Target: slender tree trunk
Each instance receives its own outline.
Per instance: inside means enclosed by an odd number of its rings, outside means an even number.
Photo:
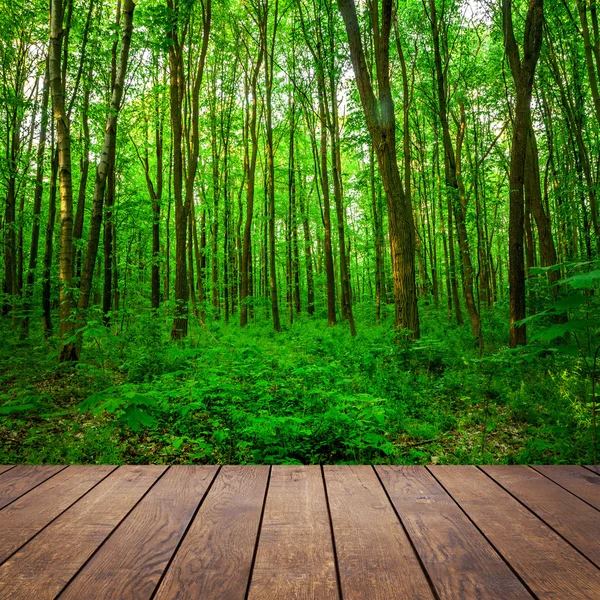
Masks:
[[[173,19],[173,26],[168,35],[170,44],[169,52],[171,134],[173,153],[173,192],[175,204],[175,240],[176,248],[175,281],[175,314],[171,334],[171,339],[180,339],[187,336],[188,328],[188,288],[186,262],[186,249],[187,215],[183,195],[182,116],[183,97],[185,84],[183,73],[183,49],[187,27],[187,21],[181,33],[178,27],[177,19]],[[178,15],[179,11],[178,0],[168,0],[168,8]]]
[[[281,331],[279,312],[276,259],[275,206],[275,179],[272,114],[272,96],[274,57],[274,50],[279,19],[279,1],[275,0],[274,5],[273,31],[270,40],[266,32],[268,28],[269,2],[265,2],[263,9],[263,18],[260,25],[261,31],[261,41],[265,58],[265,122],[266,144],[267,174],[267,196],[269,247],[268,251],[269,261],[269,282],[272,318],[275,332]]]
[[[62,344],[59,354],[59,363],[78,359],[75,348],[69,339],[74,327],[72,316],[73,301],[72,296],[73,261],[73,216],[70,127],[68,115],[65,109],[65,85],[64,60],[60,53],[63,48],[63,38],[69,31],[63,29],[63,0],[51,0],[51,11],[49,65],[49,76],[53,110],[56,126],[58,150],[58,168],[60,195],[60,251],[59,266],[60,288],[59,333]]]
[[[119,61],[112,89],[110,106],[108,111],[104,139],[99,163],[96,172],[90,229],[84,265],[81,278],[78,305],[78,320],[81,324],[89,304],[93,278],[99,243],[104,205],[104,199],[108,177],[113,179],[115,164],[117,120],[122,99],[133,25],[133,14],[135,6],[132,0],[124,0],[122,9],[123,13],[123,28]],[[78,360],[82,341],[79,336],[77,341],[70,343],[70,348],[63,348],[73,360]],[[107,248],[112,248],[112,240],[108,240],[108,245],[105,235],[105,279],[106,277],[106,262]],[[105,320],[108,313],[106,284],[105,284],[104,305]],[[108,231],[112,234],[114,230],[114,223],[111,219],[107,224]]]
[[[42,97],[40,131],[36,161],[36,182],[34,194],[33,215],[29,261],[24,291],[23,308],[23,320],[21,324],[20,339],[26,339],[29,335],[29,330],[31,311],[31,301],[37,264],[39,241],[41,204],[43,193],[44,160],[45,156],[48,120],[49,88],[48,57],[47,57]]]
[[[473,270],[466,224],[466,198],[461,173],[461,153],[466,127],[466,122],[464,106],[460,103],[460,111],[461,117],[457,137],[456,150],[455,154],[450,135],[448,119],[446,70],[443,66],[439,38],[439,30],[435,0],[429,0],[429,10],[434,50],[434,60],[436,72],[437,94],[444,152],[444,156],[446,188],[456,223],[457,232],[463,270],[463,291],[470,319],[473,335],[481,351],[483,347],[483,336],[481,328],[481,324],[473,289]]]
[[[73,235],[74,241],[76,278],[81,278],[82,260],[82,249],[76,245],[82,240],[84,220],[86,192],[90,161],[89,158],[90,134],[89,129],[89,110],[90,88],[92,73],[92,62],[88,72],[88,80],[85,85],[84,96],[82,110],[82,128],[83,144],[82,155],[80,161],[80,176],[77,205],[75,216]]]
[[[543,267],[549,267],[557,264],[557,255],[552,233],[550,217],[545,210],[541,191],[538,148],[534,130],[530,122],[526,150],[524,180],[524,186],[525,196],[529,198],[532,213],[536,223],[539,242],[541,263]],[[548,273],[548,280],[554,292],[559,289],[554,285],[560,278],[560,271],[551,269]]]
[[[43,310],[42,322],[45,335],[48,337],[52,334],[53,330],[51,311],[51,273],[53,253],[54,230],[56,218],[56,203],[58,171],[58,149],[55,145],[54,138],[52,134],[51,153],[52,157],[51,164],[51,173],[49,185],[49,193],[48,218],[45,235],[45,249],[43,265],[42,284],[42,312]]]
[[[415,233],[411,202],[406,197],[402,186],[396,154],[394,105],[389,82],[389,40],[392,22],[392,0],[382,0],[382,18],[380,24],[378,3],[371,3],[371,21],[375,24],[374,35],[379,99],[376,99],[364,54],[354,0],[338,0],[338,5],[344,21],[348,37],[354,72],[367,124],[377,156],[380,171],[388,203],[390,239],[394,284],[395,328],[409,330],[413,338],[420,338],[415,276]]]
[[[510,188],[509,242],[510,328],[510,347],[515,347],[526,344],[526,325],[515,326],[514,323],[524,319],[526,315],[525,273],[523,246],[524,228],[524,179],[527,143],[530,121],[530,106],[535,70],[542,45],[543,9],[543,0],[530,0],[529,7],[526,19],[522,60],[514,35],[512,19],[512,0],[503,0],[503,19],[505,51],[508,58],[516,90],[516,100],[511,151],[509,184]]]

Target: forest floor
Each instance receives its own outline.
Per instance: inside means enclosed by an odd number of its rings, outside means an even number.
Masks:
[[[328,329],[324,320],[301,318],[279,335],[272,332],[269,322],[252,324],[242,331],[236,326],[214,322],[206,328],[195,325],[184,345],[168,340],[169,321],[147,316],[122,320],[119,336],[96,321],[87,322],[83,360],[75,366],[57,365],[56,350],[41,337],[20,343],[8,327],[1,331],[0,368],[0,463],[398,463],[579,463],[592,461],[592,437],[583,381],[573,364],[551,355],[543,357],[505,352],[505,315],[499,307],[484,316],[486,351],[480,360],[468,328],[448,325],[444,311],[422,307],[423,338],[414,344],[395,343],[390,321],[375,327],[357,311],[359,335],[353,340],[344,324]]]

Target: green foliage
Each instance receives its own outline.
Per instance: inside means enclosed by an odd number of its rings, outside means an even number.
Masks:
[[[161,317],[141,314],[121,336],[106,335],[105,328],[91,322],[84,340],[85,360],[76,368],[58,368],[46,354],[43,344],[13,345],[5,350],[6,367],[1,376],[6,392],[0,401],[0,462],[55,462],[270,463],[379,463],[578,462],[591,460],[590,416],[583,399],[585,384],[576,367],[580,358],[553,352],[540,340],[516,353],[496,347],[481,361],[467,329],[438,325],[443,316],[430,307],[424,307],[424,338],[412,344],[396,340],[389,322],[379,327],[362,326],[356,339],[342,327],[326,328],[322,321],[302,318],[281,334],[274,335],[269,322],[260,322],[243,329],[216,323],[207,328],[193,327],[188,341],[177,345],[166,339],[167,324]],[[490,338],[503,339],[502,320],[493,310],[484,322]],[[22,374],[24,354],[36,358],[28,379]]]

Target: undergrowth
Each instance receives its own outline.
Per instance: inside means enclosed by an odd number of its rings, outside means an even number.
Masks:
[[[396,340],[389,322],[378,327],[359,323],[359,335],[353,339],[343,324],[328,329],[323,321],[301,318],[279,335],[272,332],[269,322],[250,324],[245,330],[215,322],[203,329],[196,322],[187,341],[180,345],[168,340],[168,322],[157,316],[139,316],[117,335],[92,318],[86,327],[83,361],[75,367],[56,364],[56,350],[40,337],[29,342],[15,342],[7,330],[2,333],[0,388],[0,463],[339,463],[583,463],[592,461],[592,438],[589,412],[585,406],[585,384],[572,357],[536,354],[534,358],[502,357],[505,317],[500,308],[484,316],[487,352],[480,360],[467,327],[441,326],[446,316],[430,307],[422,307],[423,338],[411,344]]]

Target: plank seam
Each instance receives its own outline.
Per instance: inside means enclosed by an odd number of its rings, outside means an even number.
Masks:
[[[4,559],[0,561],[0,566],[10,559],[16,553],[29,543],[42,532],[61,516],[94,489],[98,485],[103,481],[119,467],[113,465],[113,469],[110,471],[89,489],[77,498],[45,525],[24,542]],[[0,511],[0,519],[2,516],[2,511]]]
[[[27,490],[9,502],[4,506],[3,506],[1,510],[9,506],[14,503],[14,502],[41,485],[66,469],[68,465],[64,465],[64,466],[49,477],[41,481],[37,484],[31,488]],[[10,469],[1,474],[9,473],[12,469]],[[51,464],[47,466],[52,466]],[[26,465],[29,466],[31,465]]]
[[[440,600],[440,597],[436,589],[432,579],[404,523],[390,496],[386,487],[381,478],[377,469],[373,466],[371,466],[385,494],[387,499],[393,510],[405,534],[417,559],[420,565],[431,590],[433,595],[436,600]]]
[[[174,559],[178,552],[196,517],[208,494],[217,478],[220,473],[222,467],[219,465],[197,506],[194,511],[192,516],[173,552],[158,580],[156,585],[152,593],[149,598],[149,600],[153,600],[155,597]]]
[[[8,466],[10,467],[1,473],[0,472],[0,476],[2,476],[6,473],[7,473],[13,469],[18,465],[0,465],[3,466]]]
[[[510,570],[521,583],[527,591],[534,599],[538,600],[538,596],[533,591],[524,579],[515,569],[512,565],[486,535],[449,491],[435,475],[428,466],[426,466],[427,470],[457,506],[460,510],[482,536],[485,541],[491,546],[496,553],[504,562]]]
[[[170,466],[168,466],[152,484],[148,488],[131,508],[119,521],[96,549],[91,554],[88,558],[77,570],[74,574],[58,593],[54,598],[54,600],[58,600],[60,597],[68,587],[82,571],[112,536],[114,533],[140,503],[169,470]],[[111,474],[117,471],[119,467],[110,473]]]
[[[272,471],[272,466],[269,466],[269,471],[265,489],[259,522],[256,540],[249,572],[248,581],[245,594],[243,599],[248,600],[257,555],[262,528],[265,509],[269,490]]]
[[[600,511],[600,509],[595,506],[591,504],[574,492],[565,487],[547,475],[543,472],[538,470],[534,465],[527,465],[537,473],[543,476],[554,484],[561,488],[586,504],[595,510]]]
[[[489,478],[493,482],[497,485],[520,504],[529,512],[544,524],[552,531],[562,539],[578,553],[600,571],[600,566],[597,564],[579,549],[542,517],[536,513],[533,509],[528,506],[500,483],[478,466],[476,467]]]
[[[588,471],[597,476],[600,477],[600,474],[596,471],[590,468],[586,465],[580,465]]]
[[[341,578],[339,567],[338,557],[335,539],[335,534],[333,526],[329,497],[326,480],[324,472],[323,465],[320,465],[320,469],[323,483],[327,511],[330,531],[331,541],[333,552],[337,587],[339,600],[343,600],[343,595],[342,591]]]

